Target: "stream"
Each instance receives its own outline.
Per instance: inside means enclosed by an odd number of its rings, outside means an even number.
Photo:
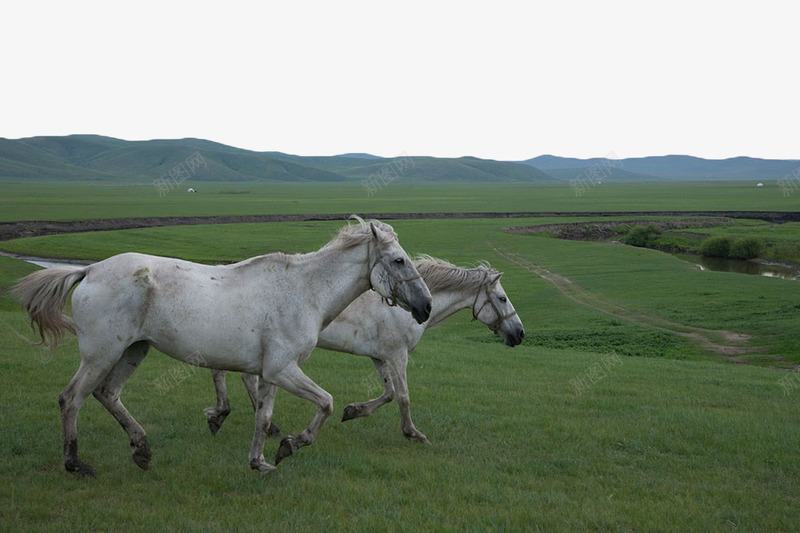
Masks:
[[[21,260],[46,268],[75,268],[88,265],[92,263],[92,261],[80,260],[69,260],[63,259],[38,257],[16,254],[8,252],[0,251],[0,256],[8,257]]]
[[[707,257],[701,255],[685,253],[673,253],[672,255],[686,261],[694,264],[702,270],[740,273],[744,274],[755,275],[790,280],[796,280],[800,279],[800,270],[796,267],[789,265],[778,263],[736,259]]]

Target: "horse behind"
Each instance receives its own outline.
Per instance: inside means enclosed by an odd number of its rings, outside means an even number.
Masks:
[[[408,356],[416,347],[427,329],[443,321],[461,309],[471,308],[473,319],[483,323],[510,347],[518,346],[524,337],[523,324],[500,281],[502,274],[485,263],[473,268],[463,268],[430,256],[419,256],[414,263],[433,296],[433,310],[428,321],[419,324],[404,312],[382,305],[380,297],[370,291],[362,294],[319,334],[318,346],[327,349],[371,358],[384,386],[384,393],[378,398],[348,405],[344,412],[343,421],[369,416],[378,408],[396,399],[400,410],[401,426],[404,436],[412,441],[428,442],[427,438],[413,423],[410,412],[410,400],[407,379]],[[217,433],[230,410],[224,371],[212,371],[217,397],[217,406],[204,410],[211,432]],[[241,374],[254,408],[257,401],[258,377],[250,374]],[[270,434],[279,434],[280,430],[273,424],[270,429]]]

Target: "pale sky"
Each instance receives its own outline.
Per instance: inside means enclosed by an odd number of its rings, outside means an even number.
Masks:
[[[0,138],[93,133],[131,140],[196,137],[253,150],[321,156],[360,151],[393,158],[399,154],[521,160],[545,154],[584,158],[684,154],[710,158],[740,156],[800,159],[800,51],[797,10],[790,1],[650,1],[446,2],[442,1],[198,2],[22,1],[4,2],[0,8],[2,63],[0,91]]]

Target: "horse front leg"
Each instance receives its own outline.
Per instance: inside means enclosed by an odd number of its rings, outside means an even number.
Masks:
[[[267,463],[264,457],[263,451],[268,430],[270,426],[271,419],[277,388],[272,384],[262,379],[257,382],[255,421],[254,435],[249,456],[249,463],[252,469],[257,470],[263,475],[269,474],[277,471],[276,467]]]
[[[391,368],[380,359],[372,358],[372,361],[383,383],[384,391],[380,397],[361,403],[351,403],[345,408],[342,421],[345,421],[357,418],[370,416],[375,410],[393,400],[395,391],[391,374]]]
[[[207,418],[209,429],[215,436],[225,419],[230,413],[230,406],[226,381],[226,371],[212,369],[211,372],[215,390],[217,403],[215,407],[209,407],[204,409],[204,413]]]
[[[272,379],[276,384],[285,390],[301,398],[307,399],[317,406],[317,412],[307,428],[296,437],[286,436],[281,442],[275,458],[276,465],[302,447],[312,444],[315,440],[325,421],[333,412],[333,397],[302,372],[299,367],[294,364],[284,368],[276,375]]]

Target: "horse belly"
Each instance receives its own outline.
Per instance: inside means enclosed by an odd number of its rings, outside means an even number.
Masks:
[[[224,294],[201,287],[195,287],[194,291],[186,295],[164,294],[152,303],[149,315],[143,327],[143,333],[155,348],[175,358],[203,367],[248,372],[260,372],[261,366],[260,331],[245,304],[249,299],[245,295]]]
[[[149,342],[158,350],[176,359],[201,367],[252,373],[258,373],[261,369],[261,356],[258,343],[248,336],[241,335],[237,332],[225,332],[219,331],[217,335],[209,335],[207,331],[199,330],[193,327],[186,327],[182,329],[156,332],[148,336]],[[214,328],[210,327],[205,330]]]

